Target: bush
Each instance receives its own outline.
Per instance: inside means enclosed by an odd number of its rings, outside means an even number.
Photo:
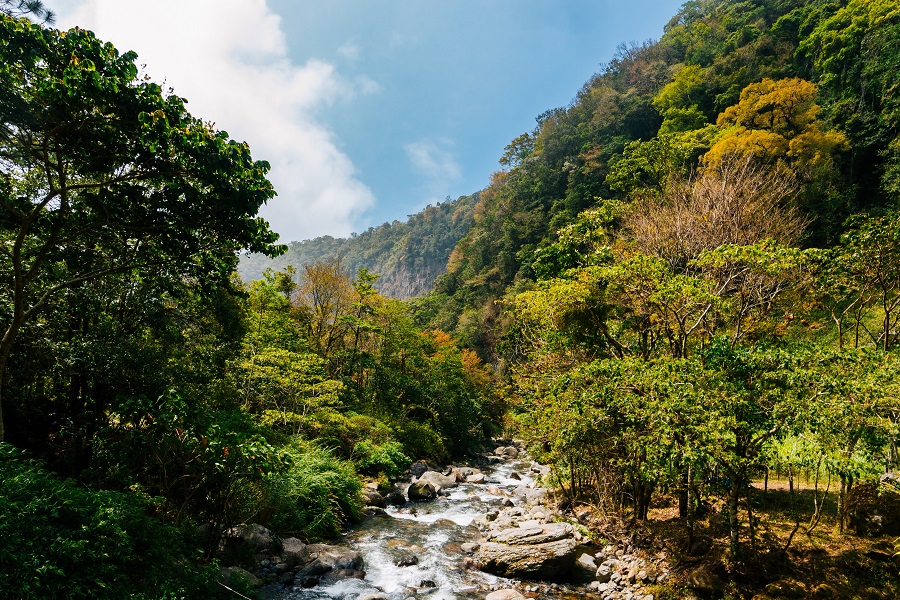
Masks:
[[[439,462],[444,462],[449,456],[443,439],[440,434],[434,431],[429,425],[410,420],[406,420],[397,425],[397,437],[402,444],[405,451],[413,455],[416,459],[429,458]]]
[[[359,471],[364,474],[374,476],[382,474],[390,478],[402,474],[412,461],[409,457],[404,454],[402,444],[393,440],[377,445],[367,439],[357,443],[354,449],[354,453]]]
[[[148,516],[146,503],[131,493],[87,490],[68,480],[59,479],[38,462],[27,458],[24,453],[8,444],[0,443],[0,592],[0,598],[137,598],[216,597],[221,591],[213,587],[214,569],[191,570],[188,547],[180,531]]]
[[[346,458],[352,458],[357,443],[364,440],[368,440],[378,444],[388,441],[391,436],[391,430],[385,423],[373,417],[352,412],[341,412],[326,407],[301,418],[297,425],[298,433],[306,439],[315,440],[320,446],[332,448],[337,455]]]
[[[362,484],[356,473],[353,463],[336,458],[332,452],[307,442],[297,440],[286,448],[292,464],[285,472],[269,475],[266,485],[266,509],[271,527],[283,535],[288,534],[309,540],[333,537],[340,533],[345,523],[359,519],[362,506],[361,492]]]

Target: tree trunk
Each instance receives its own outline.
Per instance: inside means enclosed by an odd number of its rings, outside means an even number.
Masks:
[[[684,480],[685,487],[684,491],[685,503],[685,512],[684,516],[686,525],[687,538],[686,549],[686,554],[690,556],[694,540],[694,511],[693,504],[694,500],[691,496],[691,483],[692,477],[691,468],[688,466]]]
[[[12,323],[0,343],[0,442],[5,442],[5,427],[3,415],[3,389],[5,381],[5,371],[15,335]]]
[[[730,534],[730,545],[732,557],[737,558],[739,550],[739,525],[738,514],[740,491],[740,483],[736,477],[732,477],[731,486],[728,503]]]

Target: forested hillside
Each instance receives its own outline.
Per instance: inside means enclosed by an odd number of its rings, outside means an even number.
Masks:
[[[265,269],[284,270],[288,265],[298,269],[316,262],[339,260],[346,271],[354,274],[364,268],[380,276],[374,286],[384,295],[398,299],[406,299],[426,294],[432,290],[437,277],[445,272],[447,259],[452,249],[469,229],[472,223],[474,206],[478,197],[478,193],[429,206],[408,218],[407,222],[393,221],[344,239],[325,236],[310,240],[289,243],[287,253],[275,258],[269,258],[261,254],[255,254],[241,258],[238,271],[246,282],[260,279]]]
[[[450,255],[447,274],[438,282],[439,305],[456,304],[436,320],[446,327],[462,316],[464,329],[472,319],[483,323],[480,339],[470,339],[487,357],[493,352],[498,313],[491,304],[508,292],[573,265],[552,254],[556,244],[575,232],[569,227],[581,212],[606,200],[626,201],[655,194],[664,196],[671,187],[695,180],[704,166],[727,155],[750,157],[768,170],[790,171],[794,188],[789,201],[809,223],[797,241],[803,247],[836,245],[850,214],[891,206],[900,191],[900,144],[897,140],[899,113],[895,75],[898,65],[896,4],[889,1],[731,1],[697,0],[686,3],[658,42],[623,45],[615,57],[580,90],[570,105],[540,114],[537,127],[512,141],[500,161],[503,169],[497,172],[475,206],[475,224]]]
[[[715,597],[739,597],[786,574],[806,578],[810,595],[818,582],[785,560],[793,544],[836,547],[843,543],[817,530],[829,501],[832,532],[893,533],[863,524],[897,498],[898,490],[877,480],[896,467],[900,280],[900,6],[889,0],[698,0],[685,3],[659,41],[626,46],[580,90],[570,105],[540,114],[536,128],[512,140],[475,207],[474,225],[455,247],[433,294],[414,301],[418,320],[451,332],[493,364],[509,405],[508,427],[527,441],[537,457],[554,465],[553,481],[571,506],[589,505],[609,519],[611,514],[651,527],[653,508],[671,505],[681,524],[679,547],[688,564],[705,563],[685,576],[700,588],[710,572],[731,582],[703,589]],[[769,474],[788,478],[780,517],[766,494]],[[830,583],[820,597],[855,597],[854,584]],[[796,474],[805,471],[810,490],[801,498]],[[857,576],[881,578],[859,565]]]

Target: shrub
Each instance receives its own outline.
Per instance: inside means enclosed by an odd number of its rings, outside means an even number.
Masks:
[[[407,419],[396,426],[397,437],[403,445],[404,451],[409,453],[416,458],[429,458],[441,463],[449,456],[443,438],[428,425]]]
[[[410,458],[402,452],[403,446],[399,442],[391,440],[380,444],[375,444],[367,439],[357,443],[354,449],[354,453],[359,471],[364,474],[375,476],[382,474],[389,478],[401,475],[411,462]]]
[[[362,506],[361,491],[362,485],[352,462],[339,459],[330,451],[310,443],[297,440],[286,448],[292,464],[283,472],[270,475],[266,483],[266,506],[271,526],[278,532],[302,537],[309,540],[337,536],[346,522],[358,520]]]
[[[137,598],[216,597],[221,591],[213,587],[214,569],[199,570],[190,568],[189,549],[181,532],[148,516],[145,502],[132,494],[108,491],[90,491],[69,480],[62,480],[46,470],[42,463],[27,458],[24,453],[8,444],[0,443],[0,594],[0,598]]]

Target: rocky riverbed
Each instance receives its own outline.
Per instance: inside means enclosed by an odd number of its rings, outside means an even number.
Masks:
[[[250,578],[269,600],[405,600],[411,598],[513,600],[524,598],[562,598],[654,600],[647,587],[667,580],[669,573],[666,552],[595,544],[577,523],[566,522],[548,500],[547,493],[534,480],[548,469],[531,461],[521,447],[508,442],[473,466],[453,466],[438,470],[423,463],[412,464],[409,481],[383,493],[372,487],[366,488],[367,517],[334,544],[307,545],[293,538],[279,541],[260,526],[244,526],[234,534],[253,549],[259,561],[252,573],[231,568],[226,575]]]

